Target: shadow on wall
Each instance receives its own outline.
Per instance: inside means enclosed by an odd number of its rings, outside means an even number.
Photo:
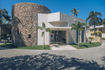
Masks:
[[[81,59],[75,58],[67,58],[64,56],[58,56],[53,54],[43,53],[42,54],[33,56],[19,56],[8,58],[0,58],[0,70],[66,70],[64,69],[71,70],[69,69],[78,70],[105,70],[105,67],[98,64],[97,62],[93,61],[89,61]]]
[[[18,24],[22,24],[20,20],[16,17],[14,15],[13,19],[12,30],[12,41],[15,46],[25,46],[25,44],[23,38],[23,37],[20,31],[19,32]]]

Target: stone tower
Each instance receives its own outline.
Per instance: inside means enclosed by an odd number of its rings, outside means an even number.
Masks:
[[[14,5],[13,4],[12,12],[12,16],[13,20],[12,25],[12,40],[14,45],[19,46],[28,46],[37,45],[37,31],[38,17],[38,13],[50,13],[50,10],[46,7],[38,4],[30,3],[19,3]]]

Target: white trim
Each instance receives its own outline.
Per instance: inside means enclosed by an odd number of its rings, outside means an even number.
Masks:
[[[96,26],[95,28],[101,28],[105,26],[103,25],[98,25],[100,26]],[[90,29],[94,29],[94,27],[95,26],[90,26],[89,30]]]

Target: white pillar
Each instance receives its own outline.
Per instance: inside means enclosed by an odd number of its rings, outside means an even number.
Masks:
[[[66,30],[66,44],[69,44],[69,32],[70,31]]]

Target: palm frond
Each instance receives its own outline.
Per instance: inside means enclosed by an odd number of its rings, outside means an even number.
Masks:
[[[105,27],[105,19],[103,19],[102,23]]]
[[[2,17],[6,19],[7,21],[11,21],[11,18],[8,14],[7,10],[5,9],[0,9],[0,17]]]
[[[43,28],[39,26],[38,25],[37,29],[43,30]]]
[[[46,30],[47,32],[51,32],[50,28],[47,28]]]
[[[87,17],[86,21],[89,21],[89,25],[95,25],[93,26],[98,25],[102,24],[101,13],[96,11],[91,11],[89,14],[88,19]]]
[[[46,28],[46,26],[44,22],[42,24],[43,29],[44,28]]]
[[[78,11],[75,7],[73,10],[72,8],[72,12],[73,16],[78,16],[79,10]]]
[[[95,14],[99,16],[103,16],[102,15],[101,13],[96,11]]]
[[[71,25],[72,29],[71,27],[71,30],[78,30],[79,31],[83,30],[83,26],[87,23],[82,23],[79,21],[76,23]]]
[[[72,27],[71,30],[77,30],[77,25],[76,24],[72,24],[71,27]]]

